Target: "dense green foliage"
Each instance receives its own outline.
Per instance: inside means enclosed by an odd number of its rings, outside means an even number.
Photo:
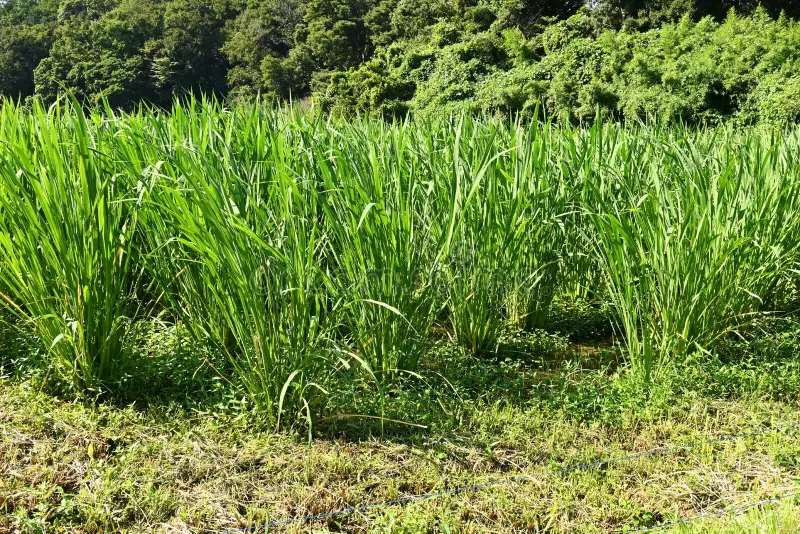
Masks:
[[[716,121],[731,116],[742,122],[786,122],[800,119],[800,79],[796,76],[800,65],[800,24],[786,18],[772,19],[762,10],[749,17],[730,15],[720,24],[707,17],[696,23],[686,16],[681,21],[643,32],[624,28],[619,31],[598,29],[594,16],[585,12],[553,25],[529,40],[517,28],[503,29],[493,26],[479,33],[450,24],[433,26],[429,37],[395,44],[379,51],[373,59],[355,70],[335,76],[321,101],[328,106],[344,111],[355,109],[386,115],[411,111],[428,114],[453,108],[492,113],[532,112],[538,105],[548,114],[592,121],[598,107],[610,117],[632,119],[679,119],[686,121]]]
[[[546,326],[553,300],[597,300],[610,306],[629,367],[645,384],[695,354],[711,354],[732,332],[744,334],[757,313],[789,310],[796,295],[800,236],[800,132],[794,129],[740,132],[728,127],[701,129],[597,125],[588,129],[524,121],[504,123],[441,119],[389,124],[364,118],[356,122],[325,120],[322,115],[277,112],[263,106],[230,110],[191,100],[174,104],[170,114],[143,109],[131,114],[77,108],[77,103],[48,109],[35,102],[30,110],[8,103],[0,114],[0,288],[3,304],[30,332],[40,366],[50,378],[81,394],[112,390],[141,357],[127,348],[141,318],[186,326],[198,366],[212,367],[264,412],[277,419],[284,410],[310,418],[324,410],[326,385],[343,372],[367,377],[379,387],[397,376],[419,372],[424,354],[443,331],[475,358],[493,354],[510,332]]]
[[[379,117],[402,116],[409,112],[426,115],[457,110],[506,115],[540,110],[540,116],[568,116],[575,120],[592,120],[598,107],[609,117],[630,119],[677,118],[695,123],[734,117],[741,122],[794,122],[800,117],[800,29],[798,5],[784,0],[710,2],[702,0],[606,0],[587,7],[579,0],[563,3],[535,0],[324,0],[106,0],[8,0],[0,4],[0,94],[15,98],[39,95],[48,104],[66,90],[82,100],[129,108],[141,100],[168,107],[177,93],[211,93],[237,101],[250,100],[260,94],[271,99],[310,99],[317,106],[340,113],[366,112]]]

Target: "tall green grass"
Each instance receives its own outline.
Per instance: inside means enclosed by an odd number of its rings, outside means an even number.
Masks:
[[[519,266],[525,253],[526,233],[536,230],[529,227],[534,223],[528,212],[529,199],[523,186],[526,175],[505,171],[509,166],[509,149],[497,142],[501,131],[495,124],[484,128],[469,121],[459,123],[453,146],[452,180],[456,185],[447,189],[457,194],[447,202],[457,207],[458,217],[455,221],[455,239],[451,256],[444,269],[444,279],[451,323],[456,341],[473,354],[485,354],[494,350],[505,325],[504,311],[515,267]]]
[[[37,104],[27,112],[7,102],[0,113],[0,278],[3,304],[32,327],[49,355],[47,373],[59,378],[79,391],[97,393],[104,383],[115,375],[124,362],[122,339],[139,306],[135,299],[142,265],[134,256],[139,212],[145,200],[146,186],[131,175],[129,162],[116,158],[113,137],[121,123],[106,122],[98,112],[88,116],[74,103],[47,110]]]
[[[431,184],[434,178],[414,143],[413,133],[403,124],[393,128],[380,123],[363,123],[357,128],[343,127],[342,135],[331,135],[315,140],[313,165],[322,189],[320,200],[328,236],[329,286],[338,304],[338,310],[347,341],[376,375],[391,375],[400,370],[415,370],[427,342],[438,304],[434,294],[437,267],[448,246],[448,236],[437,236],[430,228],[433,205]]]
[[[377,383],[404,373],[424,372],[425,349],[441,328],[473,355],[494,353],[505,330],[543,328],[555,298],[605,300],[615,311],[617,331],[632,368],[651,381],[664,366],[695,351],[712,351],[720,338],[745,327],[754,314],[777,308],[797,281],[800,222],[800,137],[799,132],[604,125],[585,128],[539,123],[481,121],[469,117],[387,123],[364,119],[347,122],[312,114],[259,107],[226,109],[216,102],[177,101],[169,113],[143,108],[130,113],[82,109],[74,104],[25,108],[6,102],[0,111],[0,290],[3,304],[35,329],[47,372],[80,394],[112,386],[131,358],[124,341],[130,324],[155,317],[183,324],[201,350],[197,364],[210,366],[266,415],[311,418],[327,396],[336,394],[331,376],[359,371]]]
[[[152,192],[148,228],[150,254],[147,261],[175,315],[182,320],[198,341],[207,343],[228,358],[229,371],[220,371],[227,380],[242,388],[255,405],[279,418],[284,409],[309,411],[308,403],[323,386],[315,381],[336,361],[326,337],[331,325],[325,321],[328,310],[321,259],[325,243],[325,228],[320,223],[316,184],[298,172],[296,151],[303,147],[291,145],[276,124],[255,113],[230,117],[214,106],[175,110],[168,121],[151,123],[152,132],[156,134],[163,163]],[[240,143],[242,133],[248,135],[246,144]]]
[[[604,161],[605,170],[597,182],[586,180],[591,200],[588,215],[592,222],[592,232],[588,235],[605,281],[605,294],[614,306],[633,366],[644,373],[646,379],[675,358],[682,358],[694,351],[710,351],[720,337],[744,326],[772,295],[798,257],[798,206],[800,187],[796,152],[768,137],[717,130],[692,135],[679,129],[664,131],[626,133],[616,152]]]
[[[568,292],[570,287],[568,268],[575,263],[569,261],[570,247],[567,229],[574,215],[570,206],[572,193],[563,177],[557,156],[556,137],[550,128],[529,129],[526,124],[516,123],[510,128],[508,142],[510,149],[501,171],[509,180],[518,195],[523,197],[522,213],[525,223],[519,238],[519,250],[506,277],[507,297],[506,309],[508,318],[512,327],[530,330],[545,327],[554,298]]]

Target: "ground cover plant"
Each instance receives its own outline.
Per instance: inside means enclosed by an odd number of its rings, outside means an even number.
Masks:
[[[535,339],[536,357],[499,362],[476,358],[450,343],[431,354],[426,364],[441,371],[442,380],[410,383],[386,393],[394,399],[385,417],[417,422],[427,429],[386,422],[383,435],[378,420],[343,419],[320,423],[312,446],[293,435],[265,430],[257,418],[223,402],[237,392],[192,394],[192,402],[184,407],[178,397],[148,406],[103,404],[91,407],[41,394],[35,386],[5,379],[0,385],[0,532],[220,532],[422,493],[508,478],[743,431],[748,432],[797,421],[800,369],[790,347],[778,335],[771,342],[738,340],[720,360],[676,369],[647,402],[638,386],[605,372],[587,369],[599,359],[593,354],[568,353],[571,364],[564,364],[565,352],[559,339]],[[613,532],[745,505],[798,490],[798,443],[796,431],[772,434],[523,483],[506,485],[398,507],[382,508],[268,532]],[[798,528],[798,501],[790,499],[733,517],[725,515],[665,530],[671,533],[792,533]],[[381,401],[355,384],[329,400],[338,413],[368,413],[370,406],[379,410]],[[204,409],[196,409],[198,399],[220,401]]]
[[[178,489],[147,488],[152,507],[142,514],[126,505],[101,518],[86,498],[109,510],[90,472],[82,471],[44,497],[30,493],[41,479],[17,475],[27,461],[16,438],[42,423],[21,414],[13,396],[48,405],[77,400],[82,425],[95,425],[92,404],[124,422],[174,409],[174,417],[204,420],[208,432],[236,432],[244,423],[253,439],[288,448],[291,440],[357,442],[368,437],[420,451],[456,478],[365,492],[377,500],[467,481],[469,459],[481,449],[498,467],[474,471],[487,476],[605,455],[543,444],[526,435],[556,424],[567,436],[587,432],[623,451],[637,448],[635,434],[683,422],[684,433],[649,438],[649,445],[735,428],[726,417],[749,429],[792,419],[798,397],[798,291],[800,280],[800,133],[795,129],[604,124],[600,112],[594,125],[459,116],[387,122],[363,118],[350,120],[264,105],[228,108],[216,101],[189,99],[174,102],[169,112],[143,107],[131,112],[83,108],[73,99],[49,108],[5,102],[0,113],[0,301],[3,307],[1,364],[9,397],[0,414],[12,427],[3,437],[11,490],[2,490],[3,528],[36,531],[54,526],[91,531],[137,530],[152,520],[185,529],[227,528],[319,509],[294,503],[277,509],[241,494],[218,497],[237,510],[192,512]],[[618,491],[586,474],[600,486],[577,493],[566,515],[529,504],[521,523],[505,517],[456,517],[435,527],[424,517],[363,519],[388,530],[605,530],[658,523],[669,516],[666,501],[610,504],[597,490]],[[730,489],[760,497],[791,488],[797,469],[796,450],[772,438],[767,475],[730,475]],[[113,422],[98,442],[87,443],[89,462],[114,457],[107,478],[126,466],[114,451],[136,443]],[[358,467],[342,466],[343,479],[359,480]],[[329,506],[354,500],[345,486]],[[698,512],[719,501],[702,501],[679,510]],[[588,493],[597,498],[575,513]],[[345,522],[346,529],[357,530],[368,524]],[[464,442],[469,431],[482,438]]]

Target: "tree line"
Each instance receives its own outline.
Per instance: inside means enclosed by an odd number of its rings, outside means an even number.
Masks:
[[[362,112],[385,118],[464,110],[494,114],[538,113],[578,120],[600,113],[617,118],[677,118],[694,123],[732,118],[745,123],[798,121],[800,113],[800,1],[789,0],[569,0],[223,0],[0,0],[0,94],[15,99],[39,98],[50,103],[67,90],[86,102],[129,108],[140,102],[167,107],[180,93],[209,94],[232,101],[308,99],[317,106],[338,113]]]

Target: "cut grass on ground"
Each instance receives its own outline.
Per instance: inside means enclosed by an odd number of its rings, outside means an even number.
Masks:
[[[681,371],[661,394],[657,387],[645,402],[626,389],[625,378],[600,371],[563,370],[538,381],[529,364],[509,358],[503,366],[461,355],[462,361],[451,361],[450,390],[431,384],[434,393],[402,390],[385,393],[384,416],[425,424],[426,429],[386,423],[382,432],[375,420],[345,419],[318,424],[310,447],[302,432],[275,433],[241,410],[199,413],[187,402],[154,403],[146,407],[70,404],[38,391],[32,382],[0,381],[0,532],[193,532],[217,532],[539,472],[799,421],[796,365],[786,361],[748,370],[744,364],[705,366],[706,381]],[[778,432],[554,476],[289,526],[287,532],[605,532],[643,527],[745,505],[798,490],[799,443],[797,430]],[[732,517],[717,517],[671,528],[666,532],[797,532],[800,528],[800,499],[789,499]],[[776,395],[769,381],[756,378],[770,375],[786,387]],[[351,405],[348,412],[373,413],[367,405]]]

